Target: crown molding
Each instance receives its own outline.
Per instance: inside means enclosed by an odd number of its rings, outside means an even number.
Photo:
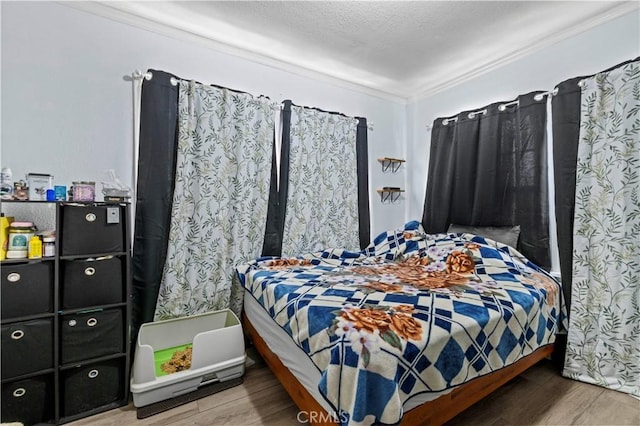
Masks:
[[[599,15],[552,34],[525,47],[517,50],[441,82],[416,88],[410,96],[405,91],[392,93],[307,68],[229,45],[201,35],[188,29],[176,27],[123,10],[98,1],[58,1],[57,3],[79,10],[172,38],[190,42],[257,63],[301,76],[329,83],[343,88],[405,105],[422,100],[495,70],[545,48],[640,8],[640,3],[636,1],[624,2]]]
[[[151,32],[179,40],[191,42],[220,52],[238,57],[280,70],[290,72],[297,75],[332,84],[347,89],[405,105],[408,97],[402,94],[387,92],[320,72],[229,45],[198,34],[187,29],[172,26],[96,1],[57,1],[57,3],[72,8],[136,27]]]
[[[586,31],[619,17],[620,17],[640,8],[640,2],[634,1],[628,1],[610,9],[604,13],[552,34],[524,48],[515,51],[509,54],[485,64],[477,67],[445,81],[432,85],[424,86],[416,90],[416,93],[406,99],[411,103],[423,100],[429,97],[466,82],[474,79],[482,75],[500,68],[506,65],[559,42]]]

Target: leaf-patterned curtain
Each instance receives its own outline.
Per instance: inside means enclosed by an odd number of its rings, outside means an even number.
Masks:
[[[282,256],[291,256],[324,248],[337,247],[359,251],[358,181],[357,168],[356,139],[358,120],[337,114],[293,105],[291,109],[288,187],[284,224]]]
[[[181,80],[179,88],[179,129],[175,184],[167,255],[155,315],[155,320],[191,315],[230,307],[239,315],[241,307],[241,294],[231,295],[235,264],[259,257],[264,238],[270,180],[274,126],[274,105],[269,99]]]
[[[574,224],[572,301],[564,376],[640,396],[640,139],[640,61],[635,61],[614,69],[583,80],[580,133],[576,177],[576,196]]]

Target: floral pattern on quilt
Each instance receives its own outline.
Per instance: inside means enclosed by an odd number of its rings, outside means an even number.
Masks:
[[[558,283],[511,247],[471,234],[425,234],[418,222],[408,222],[403,229],[381,234],[362,253],[333,249],[285,259],[262,258],[238,268],[239,281],[311,359],[322,375],[317,389],[332,407],[340,422],[348,425],[395,424],[401,420],[404,402],[416,395],[427,392],[442,392],[511,364],[554,340],[564,318]]]

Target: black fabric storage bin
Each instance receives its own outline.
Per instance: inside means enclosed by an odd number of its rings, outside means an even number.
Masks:
[[[122,357],[97,363],[88,364],[61,371],[62,416],[71,416],[121,400],[124,396],[123,370],[125,365]]]
[[[61,217],[62,228],[60,245],[61,255],[85,255],[124,252],[124,223],[126,211],[124,207],[119,205],[86,205],[76,206],[66,205],[61,208],[62,219]],[[117,212],[118,223],[109,223],[108,218],[114,217],[110,212]]]
[[[71,260],[62,262],[62,305],[64,309],[77,308],[123,302],[123,291],[124,283],[122,259],[116,257],[102,260]]]
[[[1,307],[0,314],[2,319],[19,317],[28,315],[52,312],[53,262],[46,261],[37,263],[13,264],[3,264],[1,275]]]
[[[61,318],[61,363],[65,364],[111,354],[124,352],[124,338],[123,313],[121,309],[110,309],[66,315]]]
[[[35,372],[53,367],[53,320],[49,318],[1,325],[1,359],[2,379],[16,377],[21,375]]]
[[[0,417],[2,422],[21,422],[26,426],[45,422],[53,420],[54,414],[54,399],[53,378],[51,373],[50,375],[39,376],[23,380],[2,384],[1,399],[1,408]]]

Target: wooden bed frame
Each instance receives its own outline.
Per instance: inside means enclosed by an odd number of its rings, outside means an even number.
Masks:
[[[540,348],[531,354],[509,366],[471,381],[458,387],[451,392],[431,401],[427,402],[404,413],[401,425],[440,425],[451,419],[525,371],[540,361],[550,356],[555,346],[551,344]],[[338,423],[327,422],[331,418],[324,408],[313,397],[270,349],[262,338],[257,332],[243,312],[242,319],[244,330],[269,367],[301,411],[318,414],[314,419],[321,419],[321,422],[312,424],[334,426]]]

